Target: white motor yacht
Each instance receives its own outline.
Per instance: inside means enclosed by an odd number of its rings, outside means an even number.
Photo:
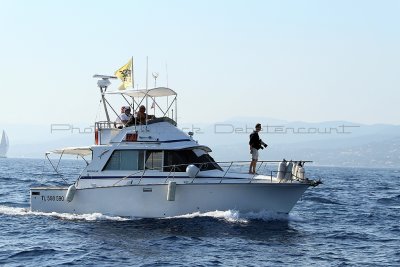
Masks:
[[[186,133],[177,128],[177,94],[174,90],[164,87],[140,90],[129,89],[120,91],[105,92],[113,76],[96,75],[101,92],[107,120],[95,123],[95,144],[87,147],[73,147],[55,150],[47,153],[54,153],[64,155],[77,155],[83,158],[92,156],[86,167],[74,183],[63,187],[35,187],[30,190],[32,211],[82,214],[89,213],[101,213],[107,215],[146,218],[170,217],[200,212],[235,210],[241,213],[254,212],[264,212],[289,213],[308,187],[316,185],[320,182],[305,178],[304,161],[290,162],[259,162],[257,167],[276,165],[276,171],[268,174],[252,174],[241,172],[236,165],[241,165],[248,169],[249,162],[215,162],[210,155],[211,149],[193,140],[193,133]],[[114,110],[105,97],[111,95],[119,95],[127,101],[133,110],[138,110],[139,105],[152,101],[154,108],[158,108],[158,117],[147,115],[145,122],[133,117],[128,124],[122,126],[116,124],[109,119],[109,109]]]

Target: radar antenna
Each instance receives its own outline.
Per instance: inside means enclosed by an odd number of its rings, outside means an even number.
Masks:
[[[110,83],[109,79],[117,79],[117,77],[116,76],[112,76],[102,75],[95,74],[94,76],[93,74],[93,78],[97,78],[98,79],[97,84],[100,89],[102,100],[104,107],[106,115],[107,121],[110,122],[110,118],[108,112],[106,104],[105,96],[104,95],[109,85],[111,85],[111,81]]]

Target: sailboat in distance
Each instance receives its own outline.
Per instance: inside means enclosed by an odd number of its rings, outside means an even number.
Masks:
[[[7,136],[4,130],[3,129],[2,136],[0,146],[0,158],[5,158],[7,157],[7,153],[9,148],[9,141]]]

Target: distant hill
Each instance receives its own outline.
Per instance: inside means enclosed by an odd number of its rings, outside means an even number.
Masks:
[[[270,118],[246,118],[242,117],[209,124],[179,124],[179,128],[186,132],[190,131],[194,132],[194,139],[212,148],[214,158],[219,161],[242,160],[249,160],[248,138],[256,123],[260,122],[263,126],[263,130],[260,135],[263,140],[269,144],[268,148],[260,152],[260,159],[269,160],[293,159],[312,160],[318,165],[341,166],[386,167],[400,167],[400,126],[379,124],[373,125],[366,125],[343,121],[335,121],[315,123],[301,122],[291,122]],[[18,125],[0,125],[7,131],[10,141],[9,157],[27,157],[42,158],[46,151],[62,147],[92,145],[94,140],[93,133],[88,125],[70,125],[66,124],[62,126]]]
[[[312,160],[318,165],[341,166],[384,167],[400,167],[400,126],[379,124],[373,125],[366,125],[343,121],[336,121],[316,123],[298,122],[286,122],[281,120],[260,118],[254,119],[229,120],[211,125],[204,125],[195,137],[203,144],[213,144],[213,154],[216,160],[249,160],[248,137],[256,123],[260,122],[263,126],[263,132],[259,135],[265,142],[269,144],[268,148],[260,152],[260,158],[266,160],[279,160],[283,158],[299,160]]]

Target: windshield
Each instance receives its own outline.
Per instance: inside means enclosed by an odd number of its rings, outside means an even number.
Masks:
[[[199,149],[192,150],[187,150],[165,151],[164,154],[164,171],[168,171],[185,172],[186,168],[189,164],[193,164],[197,166],[201,171],[210,170],[216,170],[214,169],[222,170],[221,168],[208,153],[203,150]],[[176,165],[174,169],[173,165]]]

